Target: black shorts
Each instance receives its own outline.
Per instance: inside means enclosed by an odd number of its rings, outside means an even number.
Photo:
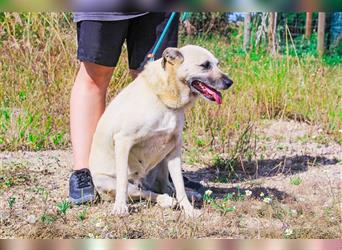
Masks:
[[[128,53],[129,69],[136,69],[140,70],[148,60],[147,56],[152,50],[163,30],[169,18],[171,13],[148,13],[148,14],[130,19],[117,21],[81,21],[77,23],[77,39],[78,43],[77,58],[81,61],[90,62],[105,66],[114,67],[116,66],[120,56],[123,43],[126,39]],[[177,47],[178,31],[178,25],[179,15],[176,15],[157,53],[154,58],[160,58],[165,48],[170,47]]]

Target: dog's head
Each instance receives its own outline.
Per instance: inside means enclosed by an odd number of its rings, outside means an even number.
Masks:
[[[219,69],[219,61],[215,57],[215,56],[205,49],[201,47],[192,45],[188,45],[179,49],[175,48],[168,48],[163,52],[162,65],[165,70],[171,71],[175,74],[177,79],[190,88],[191,94],[196,96],[199,95],[210,101],[214,101],[220,105],[222,102],[222,96],[219,90],[227,89],[232,85],[233,81]]]

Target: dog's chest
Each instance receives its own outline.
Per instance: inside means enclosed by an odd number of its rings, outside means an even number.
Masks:
[[[140,177],[144,176],[148,171],[154,167],[166,157],[175,146],[180,135],[183,124],[183,120],[182,116],[176,115],[171,113],[166,115],[155,124],[152,128],[145,136],[141,138],[137,144],[133,146],[130,153],[129,160],[130,172]]]

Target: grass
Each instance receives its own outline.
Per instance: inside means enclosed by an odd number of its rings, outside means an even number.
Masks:
[[[187,116],[185,133],[197,136],[185,136],[185,143],[191,147],[207,148],[220,152],[229,152],[233,146],[234,138],[239,138],[248,124],[263,119],[293,119],[321,125],[323,129],[337,140],[341,139],[338,131],[341,127],[342,121],[341,99],[342,93],[342,73],[341,64],[333,65],[326,64],[322,59],[309,55],[301,57],[280,55],[275,58],[266,53],[254,50],[246,55],[241,48],[241,38],[239,34],[228,39],[215,35],[208,37],[180,37],[180,44],[195,44],[208,48],[221,60],[223,70],[228,73],[235,83],[233,87],[224,93],[224,103],[220,107],[200,100],[201,104],[194,107]],[[76,56],[76,40],[75,27],[68,14],[52,13],[0,13],[0,21],[3,27],[0,37],[0,149],[12,151],[17,150],[37,150],[66,148],[70,146],[69,135],[69,100],[70,92],[78,67]],[[108,96],[108,101],[121,89],[131,81],[128,75],[126,53],[125,49],[112,79]]]

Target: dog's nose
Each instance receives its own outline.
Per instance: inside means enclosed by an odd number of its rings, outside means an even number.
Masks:
[[[221,77],[223,78],[223,81],[224,89],[228,89],[233,83],[233,81],[226,76]]]

